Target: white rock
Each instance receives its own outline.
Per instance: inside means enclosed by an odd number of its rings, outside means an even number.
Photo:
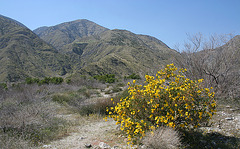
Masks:
[[[107,149],[111,148],[109,145],[103,142],[100,142],[99,145],[99,147],[103,149]]]
[[[228,117],[224,119],[228,120],[233,120],[235,118],[230,117]]]
[[[41,147],[46,148],[50,148],[52,146],[50,145],[44,145]]]

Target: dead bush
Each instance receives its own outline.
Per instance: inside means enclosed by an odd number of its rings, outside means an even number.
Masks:
[[[181,146],[180,137],[177,131],[173,130],[172,128],[166,127],[161,127],[154,131],[153,130],[153,134],[151,133],[147,133],[142,142],[144,142],[143,143],[147,149],[176,149],[180,147]]]
[[[56,109],[57,105],[53,102],[47,98],[45,92],[41,91],[38,86],[32,85],[25,85],[21,84],[21,85],[11,88],[1,96],[0,105],[0,137],[3,137],[3,142],[0,142],[1,146],[10,146],[8,148],[14,148],[14,141],[10,140],[23,140],[28,140],[24,142],[29,142],[36,145],[40,142],[45,142],[51,140],[56,136],[63,130],[67,123],[63,120],[59,118],[56,118]]]
[[[1,134],[0,137],[0,148],[3,149],[21,149],[34,148],[34,146],[31,146],[29,141],[28,141],[21,137],[15,138],[17,137],[10,137],[9,135],[5,134]]]

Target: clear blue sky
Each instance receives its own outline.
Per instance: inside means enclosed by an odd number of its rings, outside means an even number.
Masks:
[[[206,35],[217,33],[218,34],[232,33],[236,35],[240,35],[240,0],[0,0],[0,14],[14,19],[24,24],[32,30],[42,26],[52,26],[61,23],[81,19],[87,19],[105,27],[111,29],[125,29],[137,34],[151,35],[161,40],[172,48],[177,43],[183,44],[184,40],[187,38],[186,33],[194,34],[200,32]]]

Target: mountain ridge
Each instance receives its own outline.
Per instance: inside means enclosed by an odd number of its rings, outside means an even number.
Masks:
[[[67,22],[62,23],[54,26],[46,27],[41,27],[34,30],[32,31],[35,33],[42,39],[48,43],[52,44],[55,48],[59,50],[65,45],[70,43],[79,38],[100,33],[108,29],[101,26],[93,22],[86,19],[78,19],[78,20]]]
[[[0,75],[4,74],[2,78],[6,78],[13,81],[18,79],[9,79],[9,75],[13,75],[13,78],[23,79],[29,76],[32,77],[40,77],[62,75],[67,75],[68,76],[75,73],[78,75],[88,75],[92,76],[102,74],[114,74],[121,78],[121,77],[135,73],[141,75],[142,77],[146,74],[153,74],[167,64],[173,63],[176,58],[181,59],[180,53],[175,50],[170,48],[162,41],[152,36],[132,33],[132,31],[116,29],[111,30],[101,26],[89,20],[83,19],[62,23],[54,26],[46,27],[46,26],[37,28],[34,32],[30,31],[27,27],[23,26],[15,20],[0,16],[0,18],[5,20],[0,22],[0,63],[2,61]],[[236,36],[237,43],[240,36]],[[10,21],[12,24],[6,24]]]
[[[38,28],[35,33],[39,35],[42,39],[56,47],[61,53],[65,53],[69,55],[75,64],[76,71],[81,74],[96,75],[98,74],[113,73],[119,76],[127,75],[133,73],[139,73],[143,74],[147,72],[152,71],[161,67],[172,61],[174,56],[179,56],[179,53],[174,50],[169,48],[166,44],[154,37],[146,35],[136,34],[126,30],[115,29],[111,30],[100,26],[101,31],[95,30],[91,31],[88,26],[84,29],[81,27],[85,26],[80,24],[83,22],[87,22],[94,26],[99,27],[96,23],[86,20],[80,20],[72,21],[59,24],[54,26]],[[83,33],[82,31],[78,32],[79,29],[71,27],[75,24],[81,29],[86,31],[93,32],[89,34],[78,35]],[[69,40],[69,38],[65,38],[65,35],[69,35],[77,37]],[[53,45],[52,36],[49,34],[58,35],[58,38],[54,38],[54,43]],[[64,35],[59,35],[59,29],[64,32]],[[62,43],[60,47],[59,45],[56,46],[56,43]]]
[[[15,82],[23,79],[29,76],[36,77],[42,77],[61,74],[62,68],[63,70],[66,64],[61,60],[64,56],[59,54],[59,53],[55,48],[38,37],[38,36],[25,26],[15,20],[11,19],[7,17],[0,16],[0,76],[0,81],[6,81]]]

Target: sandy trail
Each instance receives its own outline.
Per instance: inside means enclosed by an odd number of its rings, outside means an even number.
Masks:
[[[104,121],[103,119],[97,118],[100,120],[89,121],[91,122],[84,122],[87,123],[80,126],[76,126],[74,129],[74,132],[71,133],[67,136],[61,139],[57,140],[54,141],[49,144],[45,145],[42,146],[42,149],[84,149],[86,144],[91,144],[92,148],[98,148],[101,141],[111,146],[111,148],[127,148],[126,146],[126,142],[124,141],[124,137],[123,137],[119,134],[119,130],[117,130],[117,125],[115,125],[115,121],[111,119],[108,119],[108,121]]]

